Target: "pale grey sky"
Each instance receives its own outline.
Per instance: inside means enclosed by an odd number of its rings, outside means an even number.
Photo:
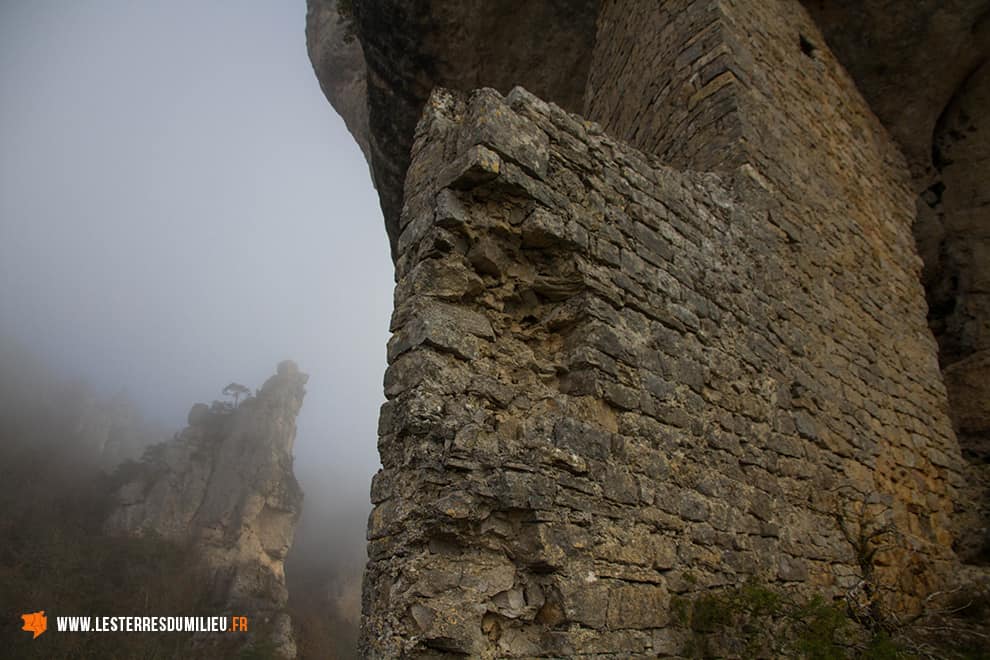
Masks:
[[[343,503],[367,502],[369,478],[377,467],[376,430],[392,291],[392,273],[381,215],[363,157],[322,94],[305,53],[305,0],[184,0],[165,2],[118,0],[0,1],[0,332],[15,336],[68,375],[78,375],[111,392],[123,387],[148,412],[178,429],[193,401],[211,401],[232,379],[257,388],[283,358],[294,358],[311,377],[296,444],[296,469],[308,497]]]

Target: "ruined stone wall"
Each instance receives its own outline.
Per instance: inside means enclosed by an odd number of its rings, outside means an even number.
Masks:
[[[909,177],[901,154],[858,91],[854,83],[828,49],[820,32],[799,2],[791,0],[681,0],[659,3],[642,0],[607,0],[602,3],[592,64],[585,96],[585,117],[600,123],[606,132],[676,167],[701,171],[730,171],[747,162],[792,196],[816,195],[815,203],[867,189],[883,198],[876,204],[913,215],[913,195],[907,191]],[[872,203],[861,194],[851,201]]]
[[[668,599],[747,579],[835,597],[874,569],[888,605],[904,614],[965,559],[978,558],[986,531],[986,445],[980,209],[983,144],[978,109],[985,106],[985,0],[907,3],[891,17],[888,3],[779,0],[598,0],[540,5],[535,14],[520,13],[518,3],[418,1],[356,4],[356,29],[367,59],[371,141],[384,149],[372,158],[388,227],[398,283],[379,440],[384,469],[374,482],[365,601],[364,648],[381,658],[429,650],[485,657],[582,653],[655,656],[679,651],[684,635],[668,617]],[[927,187],[926,213],[916,222],[956,428],[975,462],[963,468],[926,312],[919,257],[911,234],[917,192]],[[514,82],[600,123],[600,128],[516,89],[504,100],[489,92],[433,95],[413,139],[413,125],[429,89],[493,87],[505,92]],[[889,527],[896,545],[871,565],[847,537]],[[914,191],[903,156],[821,36],[824,30],[912,161]],[[924,172],[934,135],[942,189]],[[334,73],[313,59],[324,86]]]
[[[947,420],[945,392],[939,374],[931,368],[938,349],[928,332],[918,256],[911,230],[916,211],[904,157],[869,108],[801,5],[789,0],[683,0],[672,20],[665,17],[660,4],[649,2],[605,2],[588,92],[588,112],[610,131],[670,161],[692,168],[732,172],[738,166],[759,182],[779,209],[770,211],[767,221],[788,237],[794,257],[785,264],[777,295],[797,303],[809,297],[822,303],[815,310],[829,344],[808,347],[813,365],[832,374],[818,378],[835,394],[821,413],[835,415],[828,407],[848,403],[859,408],[880,388],[890,397],[882,412],[869,411],[876,424],[889,425],[890,416],[903,413],[916,419],[917,431],[938,454],[924,473],[929,476],[946,466],[951,483],[912,482],[903,468],[916,466],[902,453],[916,441],[903,434],[887,438],[872,466],[884,491],[901,493],[900,515],[908,520],[907,502],[922,500],[933,490],[943,495],[962,484],[958,446]],[[643,69],[626,66],[625,56],[640,58],[651,52],[664,54],[661,67]],[[684,23],[701,32],[675,32],[674,40],[649,27],[665,20]],[[649,93],[632,96],[632,102],[644,106],[631,116],[620,92],[638,86]],[[905,361],[920,364],[905,371],[923,374],[920,383],[909,385],[896,375]],[[959,514],[970,507],[971,497],[958,502]],[[687,107],[691,115],[685,123],[677,120]],[[855,383],[838,373],[856,373]],[[910,391],[909,405],[898,399]],[[638,51],[628,52],[630,42],[637,44]]]
[[[716,0],[680,0],[660,2],[606,0],[602,4],[598,20],[598,30],[585,97],[584,115],[598,122],[612,135],[646,152],[655,154],[672,166],[701,170],[731,169],[746,161],[738,146],[742,135],[742,118],[739,112],[739,89],[743,76],[725,35],[723,11]]]
[[[398,242],[396,301],[379,445],[384,467],[373,483],[362,644],[370,657],[397,657],[428,651],[486,657],[609,653],[627,657],[678,654],[687,635],[670,616],[669,599],[748,579],[833,595],[851,587],[861,576],[860,560],[839,527],[893,523],[902,533],[896,565],[879,571],[900,608],[931,590],[951,563],[949,516],[958,460],[923,308],[913,252],[891,248],[874,236],[910,231],[880,215],[871,231],[836,243],[752,167],[726,177],[677,171],[605,134],[601,129],[517,89],[504,99],[487,89],[466,98],[442,91],[434,93],[417,130]],[[868,219],[852,214],[818,217],[818,223],[863,232]]]

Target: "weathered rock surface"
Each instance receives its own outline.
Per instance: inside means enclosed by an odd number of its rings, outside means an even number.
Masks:
[[[599,1],[526,3],[509,0],[494,2],[451,2],[444,0],[375,3],[355,2],[353,30],[359,39],[346,41],[338,20],[337,0],[310,0],[307,21],[307,41],[316,72],[328,97],[347,122],[360,145],[380,139],[382,151],[373,158],[374,171],[395,170],[379,187],[387,222],[391,226],[399,214],[402,182],[417,118],[430,90],[436,85],[465,91],[486,85],[504,92],[519,84],[571,111],[581,112],[586,99],[584,88],[595,40]],[[984,0],[901,2],[882,0],[828,2],[802,0],[841,62],[848,69],[876,113],[903,148],[920,184],[933,168],[931,153],[939,118],[990,50],[990,3]],[[368,66],[374,82],[362,113],[360,99],[350,98],[350,92],[361,94],[361,44],[371,44]],[[646,72],[656,62],[632,58],[629,65]],[[381,119],[366,134],[368,108]]]
[[[669,601],[752,579],[836,596],[854,587],[864,570],[836,517],[855,530],[888,523],[903,532],[877,569],[898,611],[907,611],[953,570],[951,515],[961,464],[947,416],[930,337],[910,234],[910,192],[884,201],[891,223],[882,227],[870,211],[856,215],[814,206],[826,232],[808,224],[808,209],[762,187],[773,175],[748,167],[729,180],[672,170],[603,134],[600,128],[518,89],[505,98],[488,89],[466,98],[436,91],[418,128],[400,233],[395,315],[380,427],[383,470],[374,478],[364,601],[364,650],[370,658],[464,655],[478,658],[588,655],[638,657],[679,654],[688,634],[669,614]],[[904,168],[886,169],[882,148],[863,151],[860,176],[894,176]],[[896,277],[895,297],[881,304],[863,283],[881,277]],[[847,261],[871,265],[839,277]]]
[[[331,17],[339,14],[337,0],[312,0],[307,16],[307,40],[310,56],[327,97],[344,118],[359,144],[370,144],[370,160],[393,250],[398,236],[397,224],[402,205],[402,186],[409,163],[413,134],[425,102],[435,85],[466,90],[484,86],[507,92],[513,85],[522,85],[572,111],[581,111],[599,0],[520,0],[437,2],[426,0],[390,0],[346,3],[353,6],[353,24],[367,68],[367,97],[365,114],[357,106],[360,101],[349,98],[349,89],[359,93],[361,84],[352,82],[352,64],[357,62],[359,48],[344,39],[344,33]]]
[[[370,133],[368,118],[366,68],[361,42],[357,39],[350,17],[339,8],[337,0],[315,0],[307,6],[306,38],[309,55],[315,70],[324,73],[318,78],[324,94],[343,119],[350,133],[354,137],[370,165],[372,158],[369,141]]]
[[[858,88],[905,153],[919,198],[915,237],[926,266],[924,277],[930,308],[930,322],[940,344],[943,367],[986,349],[990,310],[984,283],[990,276],[989,204],[990,178],[986,169],[988,100],[986,62],[990,54],[990,2],[983,0],[899,2],[888,0],[801,1],[821,30],[822,37],[853,76]],[[609,19],[598,0],[576,2],[450,2],[446,0],[417,0],[413,2],[355,2],[352,30],[358,39],[345,40],[335,0],[310,0],[306,37],[319,81],[369,158],[395,255],[397,224],[415,124],[427,96],[436,85],[465,91],[486,85],[503,92],[518,84],[565,108],[601,122],[608,107],[588,71],[596,44],[596,21],[607,30]],[[682,60],[697,55],[676,45],[703,49],[713,24],[698,13],[683,13],[673,1],[654,16],[656,31],[670,38],[662,44],[623,43],[630,72],[643,73],[633,95],[620,103],[627,120],[665,123],[683,142],[678,146],[664,136],[664,157],[673,164],[718,166],[719,143],[736,128],[713,121],[701,128],[708,130],[707,159],[685,152],[684,146],[701,142],[683,122],[694,121],[688,108],[691,95],[677,96],[668,85],[649,85],[652,72],[684,70]],[[821,46],[801,35],[791,35],[789,44],[813,51]],[[668,98],[661,115],[647,110],[659,96]],[[368,55],[366,73],[361,44]],[[977,375],[990,381],[990,372]]]
[[[283,562],[292,540],[303,497],[292,471],[292,448],[296,432],[295,420],[303,401],[308,376],[300,372],[293,362],[280,363],[277,374],[269,379],[255,396],[245,400],[235,409],[211,408],[199,403],[190,410],[188,427],[172,440],[150,448],[136,468],[136,474],[117,493],[117,504],[105,527],[110,534],[157,537],[193,545],[208,573],[216,602],[233,614],[251,616],[257,631],[269,636],[282,656],[296,657],[291,624],[284,610],[287,600]]]
[[[984,418],[990,410],[990,396],[961,383],[973,381],[990,382],[990,367],[980,356],[990,349],[990,74],[990,3],[986,0],[922,1],[907,3],[880,0],[827,2],[807,0],[803,3],[814,16],[831,48],[854,76],[861,91],[902,148],[911,168],[915,188],[920,194],[914,232],[925,267],[923,278],[928,295],[930,324],[940,345],[940,355],[959,439],[981,481],[990,481],[990,468],[984,447],[990,443],[990,425],[973,423],[973,406],[982,408]],[[990,564],[990,544],[982,552],[982,561]],[[986,544],[986,524],[978,536]],[[975,501],[986,507],[986,494]]]
[[[925,259],[925,282],[929,293],[931,326],[940,344],[940,356],[960,444],[970,462],[971,483],[979,484],[972,495],[978,514],[966,526],[973,532],[961,551],[968,559],[990,566],[990,111],[990,64],[984,63],[964,81],[937,122],[933,151],[935,180],[922,197],[916,228],[918,233],[929,239],[920,241]]]
[[[669,600],[752,579],[841,597],[868,575],[883,581],[887,607],[903,615],[958,572],[958,556],[974,561],[986,532],[984,441],[986,416],[984,232],[986,86],[980,70],[984,3],[823,3],[792,0],[605,0],[573,6],[574,23],[594,30],[559,28],[550,16],[514,14],[516,3],[355,3],[355,25],[367,61],[372,161],[395,257],[397,286],[379,443],[384,470],[374,479],[364,602],[364,649],[374,657],[594,655],[649,658],[682,653],[685,633],[669,616]],[[567,36],[562,62],[580,64],[566,82],[557,75],[548,38],[513,41],[498,29]],[[881,561],[864,563],[856,538],[882,528],[891,538]],[[438,83],[460,90],[528,86],[508,94],[434,91],[416,127],[417,110]],[[966,55],[943,76],[933,48]],[[913,74],[933,87],[907,101]],[[534,65],[525,72],[511,66],[529,54]],[[500,47],[489,51],[489,34],[503,35]]]
[[[874,111],[902,147],[915,175],[920,176],[932,169],[932,143],[940,117],[960,88],[990,53],[990,3],[985,0],[916,0],[907,3],[894,0],[801,0],[816,21],[831,49],[853,77]]]
[[[990,567],[990,381],[986,376],[990,371],[990,350],[985,350],[955,363],[945,369],[946,386],[949,393],[957,434],[967,465],[965,501],[971,503],[964,515],[961,526],[967,532],[960,537],[957,550],[965,561]]]

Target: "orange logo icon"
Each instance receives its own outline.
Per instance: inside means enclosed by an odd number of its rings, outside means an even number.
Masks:
[[[33,638],[35,639],[47,630],[47,618],[44,611],[40,611],[32,613],[20,615],[24,622],[22,630],[30,632],[33,632]]]

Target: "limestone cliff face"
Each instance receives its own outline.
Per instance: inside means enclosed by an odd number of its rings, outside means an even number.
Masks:
[[[345,12],[339,9],[337,0],[315,0],[308,4],[306,34],[308,52],[316,70],[326,72],[320,79],[321,89],[340,115],[370,164],[372,160],[369,139],[370,134],[368,122],[366,68],[362,46],[356,36]]]
[[[585,87],[602,3],[598,1],[525,3],[520,0],[457,2],[446,0],[416,0],[412,2],[348,2],[347,29],[342,26],[338,0],[308,0],[307,41],[314,68],[326,94],[366,152],[369,142],[376,146],[370,159],[381,182],[379,189],[388,225],[397,221],[402,184],[417,117],[434,86],[465,90],[488,86],[504,92],[519,84],[571,111],[579,112],[587,99]],[[802,1],[840,61],[850,71],[874,111],[903,148],[919,184],[931,184],[933,143],[941,133],[940,119],[988,57],[990,4],[985,0],[894,2],[887,0]]]
[[[302,405],[307,377],[292,361],[280,363],[277,371],[256,394],[232,410],[196,404],[189,413],[189,426],[170,441],[152,447],[137,468],[137,474],[118,490],[116,507],[105,524],[108,532],[121,535],[152,536],[194,545],[210,577],[216,601],[236,614],[249,614],[256,622],[256,628],[264,626],[283,657],[296,656],[289,616],[283,612],[287,599],[283,565],[301,510],[303,495],[292,471],[292,449],[296,431],[295,419]]]

